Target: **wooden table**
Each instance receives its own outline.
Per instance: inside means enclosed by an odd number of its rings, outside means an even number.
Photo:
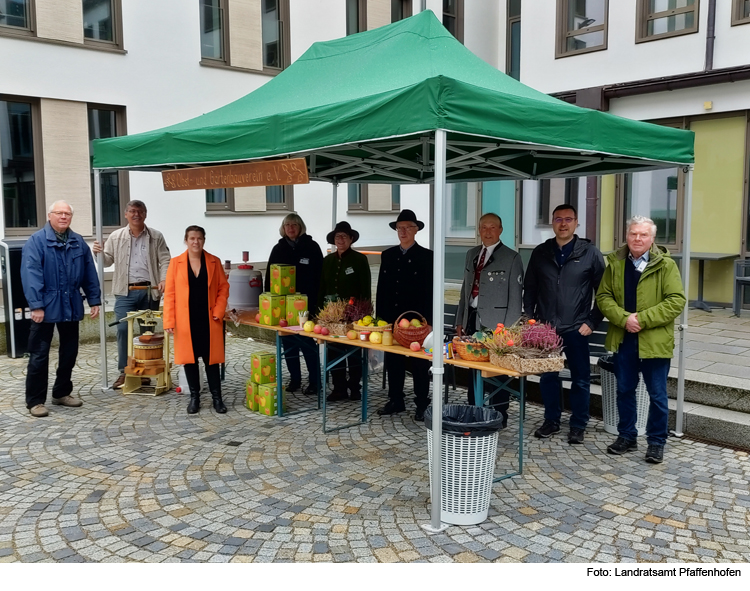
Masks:
[[[236,321],[241,324],[271,330],[276,332],[277,413],[280,418],[284,415],[281,358],[282,360],[281,341],[285,336],[299,335],[316,340],[320,344],[332,344],[347,345],[353,348],[350,352],[329,363],[327,357],[327,345],[324,349],[322,378],[319,382],[317,409],[323,409],[322,418],[324,434],[358,425],[367,422],[368,377],[367,350],[374,350],[432,361],[433,357],[422,350],[416,352],[395,343],[391,347],[358,339],[352,340],[345,336],[324,335],[300,330],[298,326],[285,327],[262,325],[255,321],[257,310],[235,312],[236,320],[228,315],[224,319],[228,322]],[[519,403],[518,434],[518,469],[495,478],[494,482],[520,474],[523,468],[523,426],[525,410],[525,377],[529,375],[498,367],[486,362],[466,361],[458,358],[452,359],[444,357],[444,363],[471,370],[475,381],[475,406],[483,406],[498,392],[505,391]],[[361,405],[361,418],[358,422],[332,428],[327,428],[327,420],[325,388],[327,372],[353,354],[362,354],[362,377],[363,383]],[[486,380],[494,389],[485,396],[484,392],[484,384]],[[515,379],[519,379],[519,389],[515,390],[510,383]],[[292,414],[314,410],[310,408],[285,414]]]

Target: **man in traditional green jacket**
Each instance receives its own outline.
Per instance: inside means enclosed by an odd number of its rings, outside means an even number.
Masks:
[[[627,244],[607,257],[608,264],[597,292],[596,301],[600,310],[609,321],[606,349],[614,352],[614,370],[617,381],[618,437],[607,449],[608,453],[618,455],[637,450],[636,407],[636,390],[641,372],[650,398],[650,405],[646,430],[648,448],[645,456],[646,462],[659,463],[663,461],[663,450],[668,434],[668,415],[667,378],[674,347],[674,320],[684,310],[686,301],[678,268],[666,249],[655,245],[656,225],[650,218],[635,216],[627,222]]]

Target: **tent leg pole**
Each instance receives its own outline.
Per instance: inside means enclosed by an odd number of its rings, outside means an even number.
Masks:
[[[675,429],[670,433],[678,438],[684,436],[683,423],[685,384],[685,338],[688,326],[690,274],[691,236],[691,218],[693,175],[693,164],[686,168],[686,184],[685,189],[683,231],[682,264],[681,272],[686,301],[685,307],[681,315],[678,331],[678,382],[676,406]]]
[[[442,387],[444,369],[443,356],[444,327],[442,322],[444,306],[444,288],[443,284],[445,247],[444,240],[445,227],[444,220],[444,207],[446,183],[446,154],[447,134],[445,130],[437,130],[435,134],[435,168],[433,233],[434,239],[433,266],[433,353],[432,366],[433,380],[432,403],[432,440],[431,509],[431,524],[422,526],[427,532],[436,533],[445,530],[448,526],[442,522],[441,508],[442,492],[442,414],[443,410]]]
[[[334,181],[332,185],[332,221],[331,230],[335,229],[336,224],[337,220],[337,208],[338,194],[338,190],[339,182]]]
[[[103,260],[103,253],[96,256],[97,271],[99,278],[101,297],[101,302],[99,318],[101,370],[102,376],[101,388],[104,391],[109,388],[108,379],[107,356],[106,333],[104,271]],[[95,213],[96,239],[103,248],[102,209],[100,176],[102,172],[98,169],[94,169],[94,191]]]

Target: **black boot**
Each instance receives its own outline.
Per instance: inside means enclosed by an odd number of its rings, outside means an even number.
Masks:
[[[223,414],[227,412],[227,409],[222,399],[220,373],[218,364],[215,364],[206,366],[206,374],[210,392],[211,392],[214,410],[219,414]]]
[[[191,392],[190,401],[187,408],[187,414],[195,414],[199,412],[200,406],[200,393],[199,391],[195,393]]]

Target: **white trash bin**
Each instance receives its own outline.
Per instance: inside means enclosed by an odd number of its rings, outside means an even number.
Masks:
[[[443,409],[442,440],[442,490],[441,509],[443,522],[456,525],[472,525],[481,523],[487,519],[497,453],[498,431],[502,425],[502,414],[490,408],[461,405],[445,405]],[[432,460],[433,454],[432,431],[432,406],[425,412],[425,421],[428,444],[428,458],[430,478],[432,484]]]
[[[603,425],[605,432],[615,435],[619,435],[618,429],[619,415],[617,407],[617,382],[614,372],[610,370],[612,362],[610,355],[599,359],[598,364],[601,376]],[[645,435],[649,409],[650,399],[641,373],[639,379],[636,389],[636,407],[637,413],[636,428],[639,436]]]

